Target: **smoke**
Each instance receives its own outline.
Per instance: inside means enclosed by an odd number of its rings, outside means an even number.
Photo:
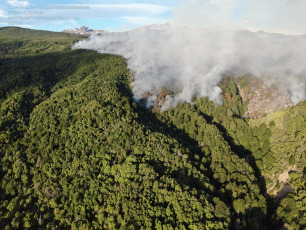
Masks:
[[[238,0],[178,0],[179,4],[176,4],[171,10],[171,22],[176,24],[201,27],[211,27],[222,26],[240,28],[246,28],[253,31],[262,30],[273,32],[289,34],[301,34],[305,33],[306,13],[305,15],[306,4],[306,0],[258,0],[254,1]]]
[[[192,98],[207,96],[217,103],[221,103],[221,89],[217,86],[223,75],[228,74],[234,77],[240,76],[245,73],[251,73],[257,76],[264,75],[274,79],[290,91],[292,96],[291,100],[295,104],[299,101],[305,99],[306,53],[306,36],[288,36],[280,34],[273,34],[260,31],[255,33],[245,30],[205,29],[194,29],[166,24],[138,28],[129,32],[117,33],[107,33],[100,36],[92,36],[88,39],[75,43],[74,48],[92,49],[102,53],[108,53],[121,55],[127,59],[128,67],[134,72],[135,78],[132,86],[134,97],[137,101],[147,95],[147,102],[151,105],[163,88],[178,92],[173,96],[167,96],[163,109],[174,106],[180,102],[192,102]]]

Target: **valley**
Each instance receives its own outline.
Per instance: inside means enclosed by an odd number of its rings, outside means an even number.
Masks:
[[[160,103],[167,95],[176,94],[165,89],[160,93],[155,110],[136,100],[133,93],[133,73],[128,67],[127,60],[121,56],[82,49],[70,49],[75,43],[88,38],[84,35],[31,30],[14,27],[0,28],[0,180],[0,229],[265,229],[278,229],[286,225],[290,229],[302,229],[305,224],[305,178],[306,104],[305,99],[293,106],[287,95],[280,99],[278,93],[282,86],[273,87],[273,92],[267,87],[262,87],[260,80],[245,74],[236,79],[226,75],[219,84],[222,94],[222,104],[216,104],[207,97],[195,97],[192,103],[183,102],[163,110]],[[285,106],[278,104],[277,100],[285,101]]]

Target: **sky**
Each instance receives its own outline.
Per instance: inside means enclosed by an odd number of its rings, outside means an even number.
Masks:
[[[126,31],[141,26],[156,24],[171,23],[185,26],[206,28],[215,27],[228,27],[247,29],[254,31],[263,30],[270,32],[274,32],[297,35],[298,34],[306,34],[306,0],[198,0],[88,0],[0,0],[0,26],[17,26],[35,29],[58,31],[86,26],[95,29],[99,29],[111,31]]]

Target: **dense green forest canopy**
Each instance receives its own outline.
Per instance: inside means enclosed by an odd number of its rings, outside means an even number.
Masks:
[[[70,50],[73,43],[87,37],[68,34],[8,27],[0,29],[0,181],[0,229],[240,229],[277,229],[284,226],[290,229],[303,229],[305,225],[305,115],[306,105],[304,100],[297,105],[254,120],[243,118],[247,105],[241,100],[235,81],[226,76],[220,85],[224,98],[223,105],[215,105],[207,98],[198,98],[191,104],[184,103],[162,112],[151,110],[133,101],[130,86],[132,78],[123,57],[84,50]]]

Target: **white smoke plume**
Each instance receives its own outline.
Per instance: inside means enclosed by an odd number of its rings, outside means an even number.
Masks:
[[[305,99],[306,53],[306,36],[288,36],[280,34],[273,34],[260,31],[255,33],[245,30],[234,31],[222,29],[193,29],[166,24],[143,27],[128,32],[118,33],[108,33],[101,36],[93,36],[86,40],[75,43],[74,48],[92,49],[102,53],[108,53],[121,55],[127,59],[128,67],[136,74],[132,86],[135,99],[140,99],[149,91],[149,103],[153,101],[163,88],[179,91],[174,97],[167,96],[163,109],[174,106],[180,102],[191,102],[194,96],[198,97],[207,96],[216,102],[221,102],[221,89],[217,86],[223,74],[230,72],[233,76],[244,73],[251,73],[257,76],[263,75],[272,77],[283,84],[291,93],[293,104]]]
[[[177,0],[178,4],[171,8],[171,22],[176,24],[197,27],[206,27],[206,28],[219,26],[226,27],[245,28],[254,31],[262,30],[279,33],[300,35],[305,33],[306,13],[306,0],[259,0],[254,1],[240,0]]]

